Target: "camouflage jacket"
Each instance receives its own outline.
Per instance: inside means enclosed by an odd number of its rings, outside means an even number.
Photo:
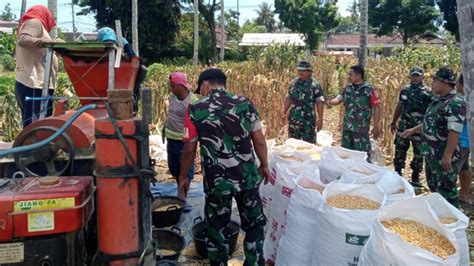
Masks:
[[[431,159],[441,160],[445,150],[449,131],[462,132],[467,110],[466,104],[463,98],[457,95],[454,89],[448,94],[441,97],[435,97],[434,101],[428,108],[423,120],[422,129],[422,145],[421,150],[423,155]],[[453,156],[453,160],[459,156],[459,144]]]
[[[299,78],[297,78],[292,81],[290,86],[288,90],[288,96],[291,102],[291,108],[288,117],[290,124],[298,125],[302,125],[306,123],[310,122],[314,124],[316,116],[315,109],[315,104],[319,102],[324,102],[324,98],[322,90],[319,82],[312,78],[305,81]]]
[[[428,107],[432,102],[434,97],[433,93],[426,88],[423,84],[416,85],[408,85],[402,88],[400,92],[398,104],[402,106],[402,110],[398,127],[398,131],[402,132],[406,129],[414,127],[422,123],[424,114],[425,114]]]
[[[370,122],[372,115],[372,107],[380,104],[380,101],[377,90],[371,85],[366,82],[359,85],[350,84],[344,88],[338,97],[338,99],[344,102],[345,112],[343,122],[343,130],[346,131],[362,133],[368,133],[370,129]]]
[[[208,96],[189,106],[189,117],[190,123],[185,122],[185,134],[184,141],[199,141],[204,180],[204,189],[206,193],[216,191],[223,193],[230,190],[239,191],[253,189],[259,186],[262,179],[257,168],[251,138],[251,133],[262,128],[258,112],[251,102],[244,97],[235,95],[221,88],[212,90]]]

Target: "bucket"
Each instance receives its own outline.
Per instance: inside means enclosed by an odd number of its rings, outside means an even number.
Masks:
[[[205,239],[206,234],[205,229],[205,221],[201,217],[197,217],[194,221],[194,225],[191,230],[191,235],[197,252],[201,257],[206,258],[208,257],[206,244]],[[240,226],[238,222],[232,220],[228,225],[224,231],[226,233],[229,246],[229,256],[231,256],[235,250],[239,234]]]
[[[152,216],[152,223],[154,227],[161,228],[176,225],[179,221],[183,211],[184,201],[183,201],[177,197],[173,196],[161,196],[161,195],[157,197],[156,196],[151,206]]]
[[[181,232],[179,228],[173,227],[172,226],[171,230],[165,229],[161,229],[155,228],[152,232],[152,236],[155,248],[156,258],[157,263],[160,261],[177,261],[181,253],[185,247],[185,240],[183,236],[181,236]]]

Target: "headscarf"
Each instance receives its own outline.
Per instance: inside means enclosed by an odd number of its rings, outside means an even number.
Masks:
[[[42,24],[47,31],[49,33],[56,25],[56,23],[52,14],[48,8],[42,5],[35,5],[28,9],[25,14],[21,17],[20,22],[20,29],[22,24],[31,19],[38,19]]]

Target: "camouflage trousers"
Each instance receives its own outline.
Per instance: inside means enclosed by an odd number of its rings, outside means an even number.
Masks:
[[[341,146],[348,149],[360,151],[370,152],[371,148],[371,145],[369,135],[367,131],[367,133],[363,133],[355,132],[344,130],[342,136],[342,144]]]
[[[264,265],[263,249],[264,233],[264,228],[266,221],[263,211],[258,189],[258,188],[239,192],[231,191],[221,191],[217,189],[212,189],[206,194],[205,209],[205,215],[207,223],[207,235],[206,242],[208,251],[208,255],[211,265],[227,265],[229,245],[226,233],[226,226],[230,223],[231,219],[232,199],[235,198],[238,208],[240,216],[242,230],[246,233],[244,241],[244,250],[245,260],[244,265]]]
[[[420,150],[421,146],[421,141],[420,136],[415,136],[408,138],[402,138],[397,133],[395,140],[395,147],[394,166],[396,170],[400,170],[404,169],[408,151],[410,146],[410,141],[412,146],[414,155],[412,160],[410,166],[414,173],[420,173],[423,168],[423,157]]]
[[[429,188],[431,192],[436,192],[440,194],[449,202],[455,207],[459,207],[458,192],[456,185],[458,177],[457,171],[454,165],[450,171],[444,171],[441,166],[441,161],[437,159],[429,158],[425,158],[425,163],[426,177]]]
[[[288,134],[289,138],[299,139],[305,141],[309,143],[316,144],[316,136],[315,125],[314,121],[308,121],[303,125],[297,125],[291,121],[289,121]]]

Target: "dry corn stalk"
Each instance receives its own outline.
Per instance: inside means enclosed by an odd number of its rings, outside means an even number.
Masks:
[[[458,221],[456,218],[450,217],[439,217],[440,222],[443,224],[450,224],[454,223]]]
[[[394,219],[381,222],[383,226],[398,235],[406,242],[412,245],[414,245],[426,250],[443,259],[447,259],[447,257],[455,253],[455,248],[448,239],[433,229],[415,221],[402,219]]]
[[[336,196],[332,196],[327,199],[327,203],[328,205],[336,208],[344,209],[348,209],[355,210],[353,209],[364,210],[375,210],[380,208],[381,204],[363,197],[358,196],[344,195],[338,195]]]

